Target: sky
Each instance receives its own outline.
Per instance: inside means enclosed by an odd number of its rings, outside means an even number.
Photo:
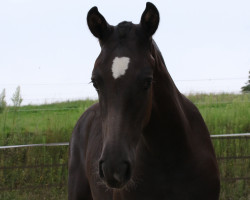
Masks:
[[[124,20],[138,24],[147,1],[141,0],[112,1],[108,0],[95,0],[89,1],[81,0],[0,0],[0,94],[5,88],[7,103],[11,105],[11,98],[17,87],[20,85],[23,104],[33,104],[48,103],[58,101],[91,98],[96,100],[97,94],[90,82],[91,74],[95,60],[100,52],[100,47],[96,38],[90,33],[86,21],[86,17],[90,8],[97,6],[100,12],[106,19],[109,24],[115,25]],[[250,0],[212,0],[208,1],[192,0],[159,0],[153,2],[160,12],[160,22],[158,30],[153,37],[161,51],[170,74],[181,92],[185,94],[202,92],[207,93],[231,92],[239,93],[241,88],[247,82],[250,69]]]

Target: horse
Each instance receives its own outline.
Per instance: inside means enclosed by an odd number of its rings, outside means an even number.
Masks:
[[[69,156],[68,199],[101,200],[213,200],[219,200],[220,184],[219,172],[215,154],[207,127],[201,115],[195,105],[179,92],[167,70],[163,57],[160,51],[152,37],[159,25],[159,12],[153,4],[148,2],[138,25],[125,21],[115,26],[108,24],[105,18],[99,12],[97,6],[90,9],[87,15],[87,23],[91,32],[99,41],[101,51],[95,62],[91,80],[98,94],[98,102],[86,110],[75,125],[70,142]]]

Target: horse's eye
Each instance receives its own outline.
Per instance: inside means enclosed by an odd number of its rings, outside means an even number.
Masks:
[[[98,91],[99,89],[97,80],[93,79],[92,78],[92,83],[96,90]]]
[[[150,88],[152,83],[152,80],[154,79],[150,78],[146,78],[144,81],[143,89],[144,88],[146,90]]]

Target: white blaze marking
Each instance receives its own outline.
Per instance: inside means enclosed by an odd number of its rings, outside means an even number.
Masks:
[[[126,57],[116,57],[113,61],[112,67],[112,71],[114,79],[116,79],[125,74],[126,70],[128,69],[128,65],[130,61],[130,58]]]

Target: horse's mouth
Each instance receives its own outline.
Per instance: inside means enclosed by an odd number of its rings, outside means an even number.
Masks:
[[[130,176],[125,178],[126,177],[120,177],[119,174],[114,173],[112,177],[102,177],[102,180],[108,188],[113,189],[122,189],[126,186],[130,179]]]
[[[105,182],[107,186],[108,187],[112,189],[121,189],[125,187],[127,182],[119,182],[115,180],[108,180],[110,181],[105,181]]]

